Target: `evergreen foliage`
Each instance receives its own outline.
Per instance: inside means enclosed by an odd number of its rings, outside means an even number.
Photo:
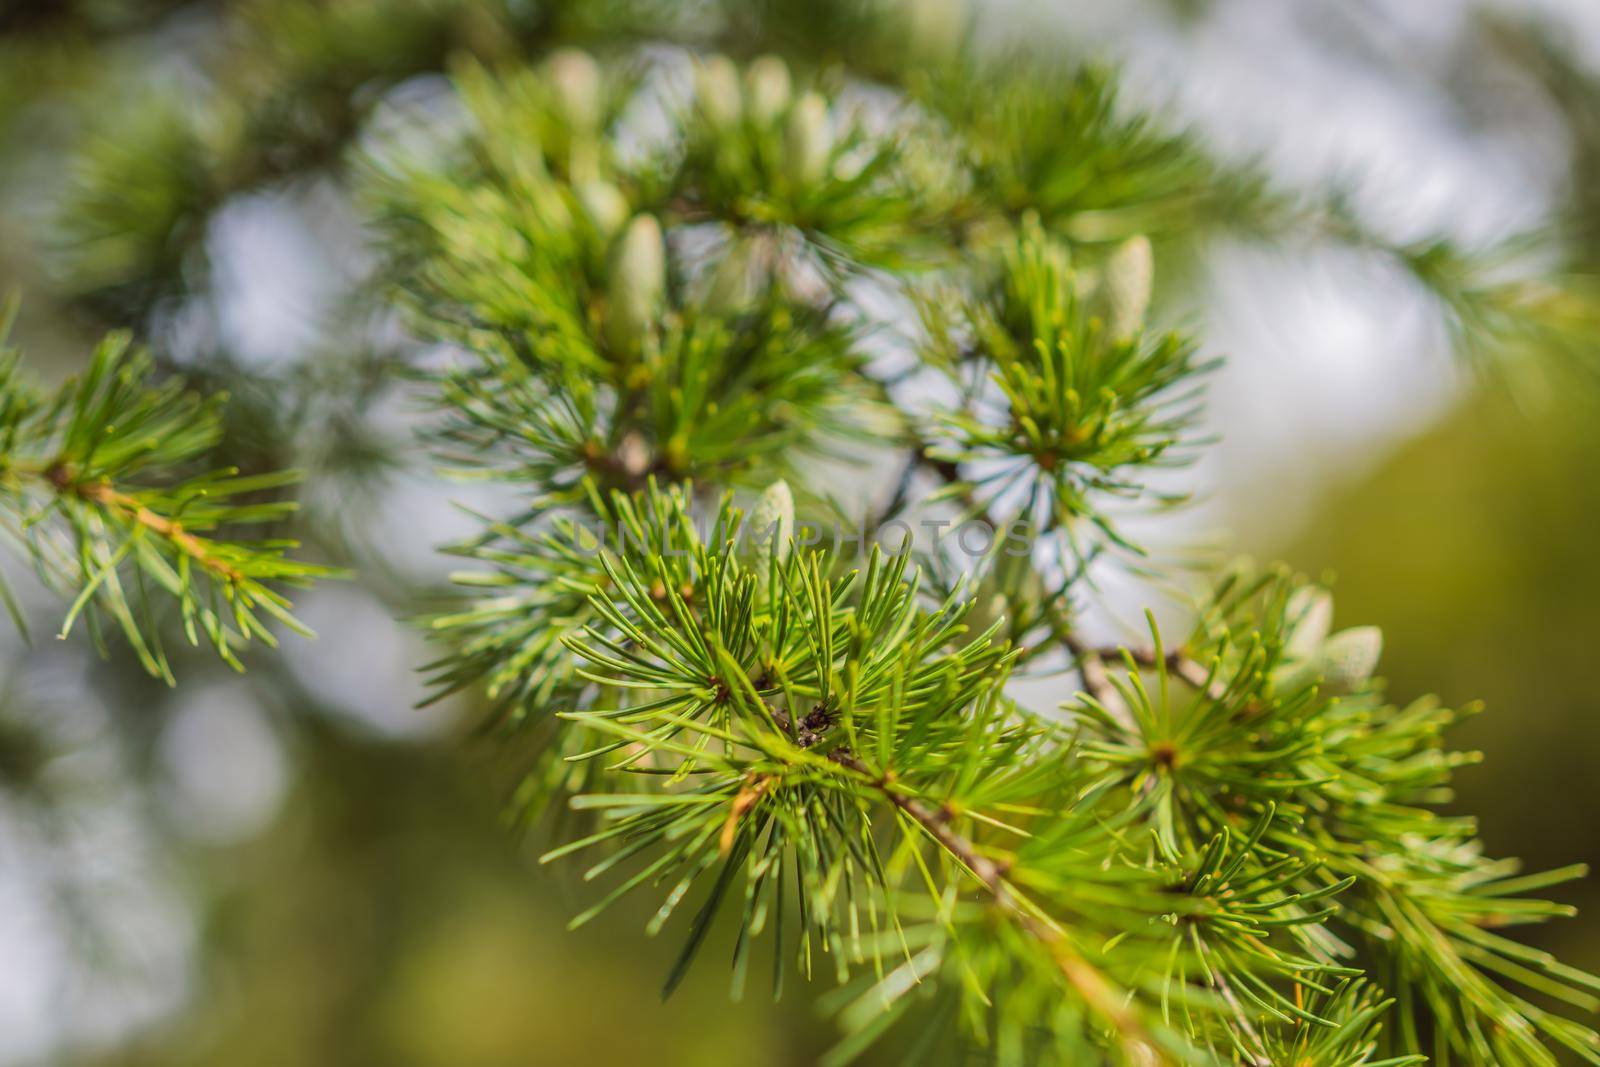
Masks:
[[[0,498],[7,538],[48,584],[62,587],[74,597],[59,635],[64,637],[83,616],[99,644],[108,625],[123,633],[145,668],[171,683],[173,675],[161,642],[160,613],[176,605],[183,635],[196,646],[203,640],[227,663],[242,670],[237,648],[255,639],[275,646],[274,621],[309,637],[276,585],[304,583],[333,573],[325,566],[292,560],[284,554],[296,543],[281,539],[243,541],[217,533],[278,521],[295,508],[294,502],[269,495],[298,477],[294,470],[249,476],[198,466],[220,436],[220,394],[204,399],[173,378],[155,384],[148,355],[130,348],[127,335],[111,335],[97,347],[87,371],[51,394],[26,381],[15,350],[0,351]],[[8,587],[0,586],[15,619],[23,623]]]
[[[626,160],[609,151],[593,116],[619,110],[606,77],[570,52],[549,60],[542,81],[468,75],[475,123],[443,169],[380,166],[377,187],[418,329],[470,354],[444,378],[445,442],[532,494],[527,510],[459,549],[491,568],[463,579],[490,589],[474,607],[432,621],[459,648],[436,668],[448,686],[486,678],[505,718],[551,738],[523,798],[536,810],[553,798],[596,819],[545,859],[597,853],[584,877],[607,884],[577,926],[626,893],[657,887],[656,934],[700,892],[670,993],[723,909],[738,917],[734,992],[745,989],[755,939],[773,936],[778,989],[791,960],[840,981],[841,1063],[915,1007],[930,1042],[946,1020],[1008,1063],[1284,1062],[1291,1053],[1318,1063],[1553,1063],[1552,1043],[1596,1056],[1594,1033],[1535,1004],[1528,991],[1591,1009],[1596,982],[1490,930],[1563,912],[1519,893],[1577,873],[1522,878],[1479,853],[1468,821],[1437,813],[1459,755],[1438,739],[1457,714],[1428,702],[1392,707],[1375,681],[1376,631],[1328,633],[1328,594],[1284,575],[1227,578],[1181,645],[1103,651],[1083,644],[1070,609],[1086,567],[1106,544],[1138,551],[1116,532],[1107,498],[1147,496],[1149,471],[1182,456],[1206,364],[1191,337],[1142,328],[1151,275],[1148,242],[1083,248],[1060,218],[1110,210],[1119,186],[1078,174],[1083,152],[995,153],[1022,169],[1004,180],[973,163],[968,196],[1037,187],[1037,199],[996,203],[979,225],[969,206],[962,263],[930,255],[915,217],[952,218],[944,189],[924,189],[916,118],[872,152],[827,150],[836,100],[795,89],[780,60],[703,60],[672,134]],[[1079,561],[1063,578],[1057,551],[1017,565],[994,551],[975,579],[1001,601],[979,624],[971,585],[922,580],[909,554],[877,546],[778,544],[790,489],[779,481],[758,504],[758,531],[722,490],[781,473],[816,497],[803,456],[856,429],[942,477],[965,514],[1016,518]],[[851,286],[892,264],[922,266],[904,279],[923,311],[922,373],[949,380],[935,407],[881,377],[863,342]],[[1167,143],[1092,108],[1066,128],[1114,140],[1097,166],[1154,167],[1167,181],[1129,179],[1121,205],[1137,215],[1184,183]],[[1027,660],[1054,655],[1077,663],[1083,683],[1061,717],[1034,714],[1007,696],[1006,679]],[[983,109],[971,137],[980,147],[1009,112]],[[1026,145],[1037,119],[1028,111],[1003,133]],[[1012,604],[1039,624],[1016,644]],[[506,131],[541,131],[546,152]]]
[[[322,166],[356,186],[381,252],[385,302],[447,360],[411,377],[433,411],[429,445],[455,474],[500,485],[513,503],[449,552],[466,560],[461,599],[426,620],[442,651],[427,669],[438,693],[486,693],[496,736],[534,744],[518,806],[565,835],[543,859],[583,858],[597,893],[574,927],[635,891],[660,900],[646,933],[682,926],[683,948],[664,991],[680,984],[720,917],[734,925],[733,995],[768,954],[775,993],[794,975],[834,980],[842,1065],[898,1026],[913,1059],[954,1035],[1004,1064],[1556,1065],[1559,1049],[1600,1064],[1596,980],[1500,932],[1567,913],[1537,895],[1583,871],[1524,873],[1482,852],[1471,819],[1447,811],[1452,771],[1475,758],[1442,738],[1461,713],[1429,700],[1393,704],[1376,675],[1382,638],[1369,626],[1334,632],[1328,591],[1280,571],[1229,570],[1202,601],[1190,634],[1101,648],[1084,633],[1098,567],[1165,572],[1124,529],[1129,512],[1182,502],[1173,474],[1203,446],[1194,429],[1210,358],[1200,338],[1149,322],[1156,265],[1182,259],[1208,227],[1288,241],[1331,238],[1387,254],[1436,294],[1464,352],[1503,357],[1531,337],[1572,339],[1594,313],[1579,294],[1437,241],[1397,243],[1363,229],[1337,199],[1294,198],[1117,101],[1115,73],[957,47],[907,5],[766,3],[694,19],[666,4],[363,3],[273,5],[257,63],[234,73],[208,108],[171,99],[89,147],[64,210],[65,267],[85,308],[142,324],[188,283],[205,215],[227,196]],[[281,520],[291,474],[207,472],[220,412],[114,336],[55,396],[18,381],[15,356],[0,364],[0,471],[8,533],[48,578],[76,597],[66,618],[120,629],[149,670],[167,678],[162,610],[236,666],[238,645],[296,625],[279,588],[333,573],[287,557],[285,540],[235,541],[236,528]],[[375,87],[448,66],[461,120],[357,141]],[[870,465],[902,475],[854,532],[811,535],[849,511],[836,472]],[[878,536],[921,511],[987,525],[983,551]],[[1054,668],[1061,709],[1030,710],[1009,683]],[[684,46],[665,59],[636,47],[641,38]],[[757,52],[770,41],[795,42],[790,59]]]

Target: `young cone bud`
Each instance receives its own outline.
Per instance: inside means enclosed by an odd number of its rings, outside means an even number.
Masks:
[[[614,346],[625,351],[634,351],[658,312],[665,288],[665,245],[659,222],[648,213],[633,217],[618,243],[612,263],[608,292],[607,338]]]
[[[790,111],[785,134],[785,146],[790,175],[797,185],[804,186],[814,183],[824,175],[829,155],[830,144],[827,104],[819,95],[808,91],[798,99]]]
[[[1126,340],[1142,327],[1150,300],[1153,278],[1153,253],[1149,240],[1141,235],[1128,239],[1116,248],[1107,263],[1105,281],[1108,303],[1108,325],[1113,340]]]
[[[738,72],[733,62],[725,56],[714,54],[698,66],[695,73],[696,96],[700,110],[714,129],[721,131],[733,128],[739,123],[743,108]]]
[[[753,241],[746,239],[734,239],[723,256],[710,273],[703,300],[706,309],[714,314],[731,314],[742,310],[751,302],[755,288],[753,282],[755,252]]]
[[[593,58],[581,50],[566,48],[552,53],[545,64],[546,75],[554,92],[561,116],[577,131],[589,132],[598,129],[603,115],[602,76],[599,67]]]
[[[1293,594],[1286,607],[1286,617],[1292,628],[1284,649],[1294,659],[1308,659],[1316,655],[1329,634],[1333,611],[1333,598],[1327,590],[1319,586],[1303,586]]]
[[[627,199],[616,186],[608,182],[597,180],[581,183],[575,192],[585,214],[601,236],[608,239],[614,235],[628,218],[629,206]]]
[[[791,97],[791,80],[788,68],[782,59],[774,56],[763,56],[754,60],[746,72],[745,85],[745,106],[750,117],[759,125],[769,125],[776,121],[789,104]]]
[[[780,565],[786,561],[791,551],[795,518],[792,492],[786,482],[780,479],[769,486],[762,494],[751,513],[749,532],[754,539],[755,547],[754,568],[759,588],[765,589],[770,581],[769,571],[774,562]]]
[[[1376,668],[1382,651],[1382,634],[1378,627],[1364,626],[1341,631],[1331,636],[1324,644],[1322,654],[1323,672],[1327,688],[1331,693],[1345,694],[1356,691],[1370,679]]]

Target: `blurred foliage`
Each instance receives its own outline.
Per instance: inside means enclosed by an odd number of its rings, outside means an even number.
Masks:
[[[1529,411],[1499,390],[1482,390],[1447,421],[1404,447],[1367,481],[1330,495],[1287,558],[1334,572],[1341,608],[1353,618],[1383,618],[1388,645],[1385,673],[1398,697],[1439,689],[1446,700],[1480,696],[1492,712],[1462,727],[1461,741],[1491,754],[1485,764],[1460,776],[1460,808],[1480,813],[1485,837],[1495,848],[1522,856],[1535,865],[1600,854],[1600,827],[1585,814],[1600,804],[1600,781],[1594,773],[1600,742],[1594,730],[1596,613],[1600,600],[1600,560],[1592,533],[1600,519],[1600,484],[1592,474],[1600,449],[1600,413],[1585,390],[1575,388]],[[1600,962],[1600,942],[1590,929],[1557,928],[1539,934],[1537,943],[1571,947],[1575,962]],[[1586,883],[1562,895],[1592,907],[1598,894]]]
[[[721,981],[690,983],[670,1008],[659,1001],[656,977],[674,946],[640,942],[632,932],[606,928],[572,936],[563,929],[564,909],[508,847],[496,813],[503,799],[492,777],[466,777],[449,750],[363,741],[327,725],[308,729],[299,739],[298,788],[270,832],[243,846],[190,858],[213,888],[204,909],[207,960],[198,976],[197,1011],[129,1042],[126,1048],[85,1060],[101,1066],[236,1064],[242,1067],[341,1067],[356,1062],[411,1067],[505,1067],[510,1064],[653,1063],[683,1067],[745,1062],[799,1067],[813,1061],[827,1034],[799,1013],[785,1021],[729,1007]],[[686,1008],[700,1021],[686,1030],[678,1013]]]

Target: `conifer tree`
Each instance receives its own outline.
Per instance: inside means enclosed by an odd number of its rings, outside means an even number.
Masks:
[[[1146,516],[1182,505],[1213,355],[1204,337],[1151,313],[1166,273],[1216,229],[1282,242],[1340,240],[1386,255],[1434,293],[1460,350],[1486,366],[1553,339],[1569,349],[1594,312],[1576,292],[1440,238],[1402,244],[1368,231],[1337,197],[1292,196],[1118,100],[1115,71],[965,43],[965,17],[947,4],[733,4],[697,15],[654,4],[366,3],[258,5],[264,44],[207,107],[151,102],[137,134],[96,141],[61,214],[75,301],[93,314],[140,332],[187,279],[194,220],[229,195],[328,163],[361,207],[382,267],[362,306],[400,312],[411,339],[445,359],[412,361],[402,386],[428,403],[427,443],[453,474],[494,485],[507,506],[447,552],[465,561],[453,603],[423,620],[441,651],[426,669],[438,696],[468,691],[490,702],[490,738],[533,752],[514,805],[559,836],[542,861],[581,868],[593,899],[571,922],[579,927],[629,893],[660,901],[645,931],[682,939],[663,991],[679,985],[718,922],[733,927],[732,993],[826,982],[841,1036],[828,1062],[846,1064],[894,1029],[914,1059],[960,1046],[1007,1064],[1554,1065],[1566,1053],[1600,1064],[1600,1038],[1588,1024],[1600,983],[1503,931],[1567,913],[1540,893],[1584,873],[1578,867],[1528,874],[1482,851],[1471,819],[1447,811],[1452,771],[1473,759],[1444,736],[1467,709],[1390,701],[1380,678],[1380,631],[1338,620],[1327,588],[1274,567],[1221,567],[1181,631],[1147,622],[1138,641],[1102,642],[1087,622],[1108,572],[1177,578],[1178,564],[1137,537]],[[64,630],[115,631],[149,671],[169,680],[175,634],[238,665],[241,646],[297,627],[283,588],[339,575],[247,530],[286,519],[294,472],[230,470],[220,405],[114,333],[80,377],[53,392],[25,383],[13,354],[0,363],[0,500],[14,545],[66,599]],[[457,116],[411,115],[384,131],[365,126],[372,87],[443,68]],[[1056,677],[1058,708],[1025,705],[1013,681]],[[309,123],[295,109],[331,100]]]

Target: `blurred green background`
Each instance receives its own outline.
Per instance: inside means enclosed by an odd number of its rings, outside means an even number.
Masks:
[[[317,553],[358,567],[363,582],[303,601],[324,640],[257,664],[243,682],[190,662],[170,694],[115,655],[103,662],[77,643],[4,641],[0,733],[0,1064],[473,1067],[578,1064],[811,1064],[833,1032],[802,990],[730,1004],[717,966],[700,966],[669,1005],[656,996],[675,943],[643,938],[644,903],[623,906],[575,934],[563,929],[582,890],[536,861],[540,839],[507,826],[516,756],[475,736],[470,705],[413,710],[424,647],[404,622],[444,573],[427,551],[452,533],[447,490],[430,480],[391,389],[398,342],[387,324],[347,313],[366,278],[337,153],[397,101],[426,111],[449,54],[534,55],[554,40],[600,41],[616,11],[672,23],[684,5],[148,0],[0,1],[0,288],[26,297],[16,338],[47,377],[69,372],[100,328],[129,325],[158,343],[177,369],[234,393],[234,454],[310,466],[306,536]],[[1220,529],[1255,555],[1335,577],[1341,623],[1378,622],[1388,635],[1383,672],[1398,700],[1429,692],[1488,704],[1456,740],[1490,758],[1460,775],[1460,807],[1479,814],[1489,846],[1540,868],[1600,858],[1600,622],[1600,394],[1592,367],[1568,352],[1520,352],[1515,366],[1473,370],[1451,363],[1430,311],[1356,256],[1279,260],[1279,251],[1217,248],[1187,292],[1171,298],[1233,362],[1212,388],[1219,456],[1202,471],[1212,490],[1175,536],[1200,538]],[[1067,13],[949,0],[917,7],[913,22],[934,38],[966,17],[989,33],[1039,21],[1060,37],[1062,55],[1120,59],[1131,98],[1172,113],[1238,157],[1256,157],[1290,187],[1349,181],[1366,210],[1400,228],[1444,225],[1467,241],[1545,225],[1571,272],[1600,268],[1600,22],[1587,2],[1398,5],[1154,2]],[[156,271],[151,288],[83,287],[60,220],[85,157],[116,172],[150,224],[150,243],[129,253]],[[242,155],[224,185],[165,185],[181,167],[144,102],[175,89],[208,105],[230,93],[252,105],[236,118],[264,150]],[[735,50],[846,52],[854,4],[736,4],[711,39]],[[1591,880],[1565,893],[1586,915],[1529,935],[1579,967],[1600,968],[1600,886]],[[149,118],[146,156],[93,160],[100,131]],[[24,606],[46,636],[58,606],[42,596]]]

